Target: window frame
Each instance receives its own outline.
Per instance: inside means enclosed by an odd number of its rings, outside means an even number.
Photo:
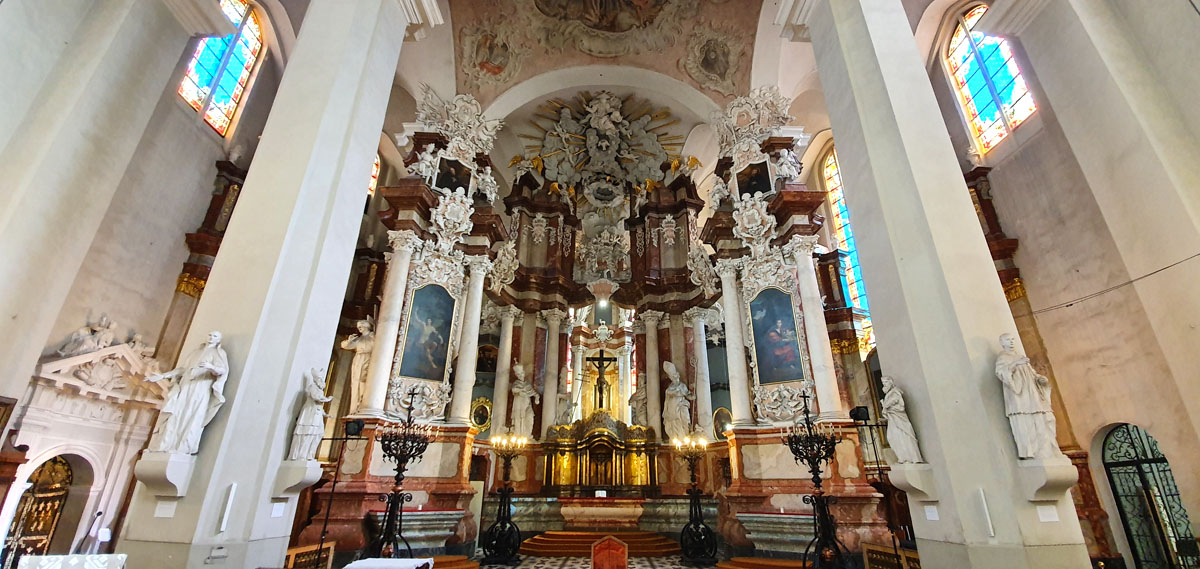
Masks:
[[[247,13],[233,33],[234,39],[222,57],[213,80],[213,86],[205,96],[199,109],[194,108],[178,91],[183,82],[187,80],[187,71],[200,43],[218,36],[206,36],[194,38],[195,43],[190,43],[183,59],[178,81],[173,83],[172,89],[176,103],[195,116],[197,126],[225,146],[231,145],[241,117],[256,83],[258,75],[270,49],[268,39],[269,34],[267,12],[254,0],[246,0]],[[235,47],[242,37],[245,28],[252,16],[258,19],[260,49],[251,68],[240,98],[235,107],[224,135],[206,120],[206,115],[216,91],[216,86],[226,72]]]

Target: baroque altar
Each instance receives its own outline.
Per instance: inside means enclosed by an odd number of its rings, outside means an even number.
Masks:
[[[658,491],[656,456],[658,449],[657,437],[650,427],[626,424],[616,419],[606,409],[597,409],[585,418],[570,424],[551,427],[542,446],[545,459],[545,478],[544,493],[566,497],[592,497],[599,491],[610,497],[654,497]]]

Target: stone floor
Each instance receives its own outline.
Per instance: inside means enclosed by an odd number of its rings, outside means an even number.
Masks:
[[[590,569],[590,559],[586,557],[553,557],[523,556],[519,564],[514,566],[494,565],[481,565],[481,569],[486,568],[498,569],[507,567],[513,569]],[[629,569],[681,569],[694,567],[691,565],[685,564],[679,556],[667,556],[665,557],[631,557],[628,561]]]

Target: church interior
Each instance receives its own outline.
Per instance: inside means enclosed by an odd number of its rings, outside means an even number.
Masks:
[[[146,567],[477,569],[481,566],[736,569],[864,568],[1200,569],[1200,545],[1188,514],[1200,515],[1200,108],[1200,0],[0,0],[0,332],[0,567]]]

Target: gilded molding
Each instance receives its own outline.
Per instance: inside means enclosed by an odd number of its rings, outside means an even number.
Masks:
[[[1009,282],[1003,284],[1003,288],[1005,295],[1007,301],[1011,302],[1026,296],[1026,292],[1021,279],[1018,277]]]
[[[831,338],[831,349],[834,354],[842,355],[856,353],[865,353],[871,350],[869,337],[864,336],[853,339]]]
[[[204,290],[206,284],[206,280],[195,276],[185,272],[180,274],[177,280],[176,292],[195,298],[199,298]]]

